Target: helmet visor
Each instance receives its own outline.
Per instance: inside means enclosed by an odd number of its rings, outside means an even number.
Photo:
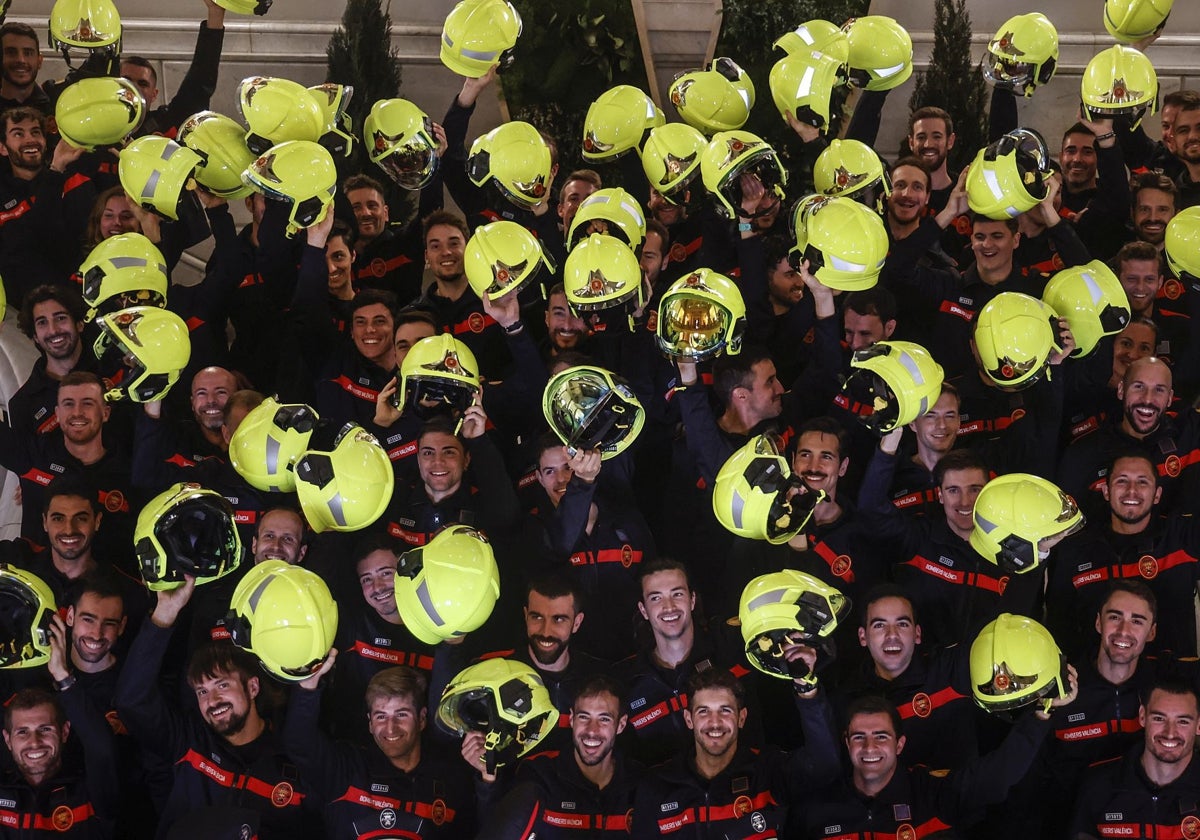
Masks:
[[[440,161],[433,147],[419,138],[414,138],[397,145],[393,150],[377,160],[377,164],[401,187],[408,190],[420,189],[430,183],[438,170]]]
[[[40,603],[34,591],[19,581],[6,577],[0,587],[0,659],[0,669],[17,668],[35,664],[40,661],[38,648],[46,649],[49,644],[50,610]]]
[[[1060,667],[1055,679],[1051,679],[1039,688],[1034,688],[1044,675],[1039,674],[1024,675],[1014,673],[1005,661],[993,666],[993,675],[991,681],[976,686],[977,703],[989,711],[1010,712],[1042,700],[1049,701],[1060,696],[1060,687],[1065,688],[1068,683],[1066,658],[1060,652]]]
[[[747,217],[752,218],[767,215],[775,211],[778,205],[784,199],[783,180],[774,153],[769,151],[743,165],[734,167],[722,179],[719,189],[723,196],[733,207],[738,208],[739,215],[746,216],[741,210],[742,199],[741,176],[745,174],[755,176],[762,185],[766,193],[774,196],[776,200],[764,210],[759,210]]]
[[[555,426],[570,449],[612,451],[634,430],[640,409],[631,393],[618,383],[610,387],[596,376],[578,375],[563,382],[552,396],[551,411]]]
[[[992,60],[984,65],[983,70],[986,79],[994,85],[1002,89],[1023,92],[1025,88],[1034,82],[1035,67],[1032,63],[1016,61],[1005,57],[992,54]]]
[[[733,318],[729,310],[712,300],[700,297],[677,295],[670,298],[659,312],[659,347],[668,358],[679,359],[706,360],[719,354],[726,345],[733,327]]]
[[[182,503],[160,518],[155,527],[156,536],[166,555],[166,568],[158,571],[169,574],[165,579],[182,581],[185,573],[200,578],[217,578],[240,562],[240,543],[230,512],[219,502],[211,497],[203,496]]]
[[[440,415],[459,417],[473,404],[477,393],[476,389],[456,380],[439,377],[409,375],[407,386],[407,408],[411,409],[419,418],[428,419]]]

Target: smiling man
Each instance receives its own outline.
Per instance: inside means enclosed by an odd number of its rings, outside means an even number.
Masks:
[[[10,424],[18,430],[46,434],[58,428],[54,410],[57,400],[58,384],[64,376],[82,365],[87,370],[96,364],[90,354],[84,355],[81,337],[84,329],[84,303],[78,291],[72,287],[59,285],[42,285],[31,289],[22,302],[18,318],[18,327],[35,345],[41,354],[25,382],[9,401]]]
[[[848,708],[844,740],[851,771],[833,783],[808,788],[796,804],[801,826],[792,836],[806,840],[835,836],[860,840],[883,835],[921,837],[944,832],[949,836],[958,836],[952,830],[955,825],[965,825],[981,806],[1005,801],[1010,788],[1026,774],[1049,730],[1049,714],[1025,711],[995,751],[948,770],[905,766],[899,760],[907,746],[898,709],[881,696],[868,695],[852,702]],[[1074,691],[1053,701],[1055,707],[1064,706],[1074,698]]]
[[[565,840],[578,836],[591,825],[612,832],[630,831],[629,816],[642,775],[641,767],[628,760],[617,742],[627,723],[620,687],[608,676],[595,676],[581,687],[570,710],[573,749],[556,752],[537,752],[518,765],[515,786],[489,814],[489,828],[495,836],[516,840]]]
[[[1195,758],[1196,737],[1200,728],[1200,709],[1195,688],[1188,682],[1160,679],[1151,686],[1139,711],[1139,722],[1144,728],[1142,742],[1120,761],[1101,764],[1088,772],[1081,785],[1068,836],[1082,840],[1118,836],[1134,838],[1161,837],[1200,824],[1200,802],[1194,793],[1200,785],[1200,765]]]
[[[323,835],[303,802],[310,791],[297,777],[293,759],[285,753],[279,737],[260,714],[255,702],[261,691],[262,672],[253,656],[225,641],[200,646],[188,662],[185,678],[195,697],[195,712],[186,711],[170,702],[158,679],[178,616],[191,599],[196,583],[190,576],[182,587],[158,592],[157,603],[135,638],[116,687],[114,702],[128,731],[149,751],[173,767],[173,783],[160,819],[160,833],[199,808],[233,806],[252,814],[260,835],[314,839]]]
[[[401,306],[410,302],[420,294],[423,267],[420,260],[419,224],[413,224],[406,231],[391,225],[389,206],[382,184],[366,175],[354,175],[344,180],[342,190],[355,220],[357,234],[353,251],[349,256],[353,259],[353,290],[376,289],[394,293]]]
[[[1109,515],[1091,520],[1077,539],[1063,544],[1050,578],[1051,627],[1066,650],[1082,650],[1093,641],[1093,622],[1107,596],[1107,582],[1130,579],[1147,586],[1156,598],[1154,613],[1156,628],[1141,644],[1151,644],[1151,651],[1170,650],[1185,657],[1196,654],[1196,625],[1191,592],[1200,569],[1200,529],[1193,516],[1163,515],[1160,505],[1164,490],[1154,461],[1144,453],[1131,448],[1118,454],[1107,466],[1101,489]]]
[[[1180,491],[1195,471],[1196,453],[1200,453],[1200,411],[1186,410],[1173,417],[1167,413],[1175,397],[1172,369],[1158,357],[1150,356],[1131,362],[1116,389],[1122,408],[1112,421],[1069,445],[1062,456],[1058,471],[1058,485],[1078,501],[1082,510],[1092,519],[1106,520],[1109,512],[1102,493],[1108,467],[1118,454],[1139,453],[1151,459],[1161,483],[1163,512],[1195,512],[1200,504],[1200,497]]]
[[[869,654],[855,678],[847,681],[835,698],[835,707],[842,708],[853,698],[870,693],[884,696],[900,710],[901,722],[899,733],[905,737],[907,745],[902,764],[943,768],[957,766],[977,756],[976,713],[971,697],[966,649],[963,645],[932,649],[922,644],[922,629],[906,589],[892,584],[881,584],[870,591],[864,600],[858,638],[859,643]]]
[[[837,750],[832,728],[832,710],[818,687],[804,693],[795,682],[797,712],[804,732],[804,747],[787,755],[776,749],[751,750],[740,737],[748,715],[744,690],[737,678],[726,670],[713,667],[696,672],[689,681],[688,707],[684,713],[692,741],[649,776],[638,792],[633,815],[632,837],[642,840],[663,836],[693,840],[712,837],[739,838],[762,838],[779,836],[787,816],[787,805],[805,789],[838,772]],[[797,645],[788,645],[785,654],[790,661],[803,657],[810,669],[815,665],[816,651]]]
[[[368,430],[381,431],[374,424],[377,396],[396,374],[396,352],[394,340],[394,320],[397,300],[391,293],[374,289],[367,289],[356,294],[349,305],[348,323],[349,341],[343,340],[332,349],[332,358],[325,361],[325,367],[316,384],[316,408],[322,418],[358,423]]]
[[[407,666],[388,667],[372,677],[365,690],[366,723],[370,741],[364,745],[332,741],[318,725],[322,695],[321,678],[331,669],[338,652],[334,648],[319,671],[291,692],[283,734],[283,744],[304,778],[312,781],[312,795],[320,808],[328,840],[352,840],[366,836],[420,838],[431,840],[465,840],[476,835],[476,803],[470,772],[457,756],[442,753],[433,742],[425,743],[422,737],[428,722],[426,676]]]
[[[415,669],[427,680],[431,675],[435,647],[419,640],[406,628],[397,606],[395,594],[395,580],[398,561],[398,547],[396,541],[385,534],[366,532],[358,540],[351,551],[362,599],[341,599],[339,606],[339,623],[335,645],[342,654],[329,688],[331,701],[327,706],[329,731],[334,737],[363,740],[362,717],[367,711],[363,698],[369,682],[386,669],[400,665]]]

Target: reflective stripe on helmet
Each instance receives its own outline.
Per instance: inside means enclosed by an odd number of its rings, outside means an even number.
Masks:
[[[161,175],[161,171],[155,168],[151,173],[147,180],[142,192],[141,198],[147,200],[152,199],[156,191],[157,185]]]
[[[890,67],[882,68],[876,68],[873,72],[878,76],[885,78],[892,76],[902,71],[907,65],[903,62],[901,63]]]
[[[762,594],[749,601],[747,605],[747,611],[752,611],[761,607],[781,603],[784,599],[787,592],[787,588],[779,588]]]
[[[327,505],[328,510],[330,511],[336,524],[342,527],[346,527],[347,523],[343,507],[342,498],[339,492],[330,499]]]
[[[907,370],[916,384],[920,385],[925,383],[925,378],[915,359],[911,354],[906,351],[902,351],[898,358],[899,363]]]
[[[815,68],[811,66],[806,67],[803,75],[800,80],[795,94],[796,98],[808,97],[812,91],[812,84],[815,77]]]
[[[860,264],[851,262],[838,257],[834,255],[829,255],[828,265],[838,271],[849,271],[858,272],[865,271],[868,267],[864,264]]]
[[[445,621],[439,614],[433,602],[429,592],[427,580],[422,579],[416,588],[416,593],[419,601],[429,618],[436,626],[441,627],[445,625]]]
[[[735,492],[732,497],[732,520],[735,528],[739,529],[743,528],[743,518],[745,499],[739,494]]]
[[[1090,298],[1094,305],[1098,305],[1101,301],[1103,297],[1103,291],[1101,290],[1092,273],[1084,271],[1081,275]]]
[[[990,521],[985,518],[976,509],[975,514],[975,524],[984,532],[989,534],[997,528],[997,524]]]

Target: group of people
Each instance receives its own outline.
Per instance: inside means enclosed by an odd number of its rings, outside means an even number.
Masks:
[[[237,231],[227,200],[199,187],[195,211],[166,220],[118,184],[115,150],[81,151],[53,134],[53,85],[40,84],[41,42],[35,29],[10,21],[0,28],[0,274],[9,308],[40,356],[0,423],[0,464],[20,478],[21,539],[0,544],[0,688],[4,701],[0,836],[157,838],[897,837],[1200,838],[1200,712],[1196,609],[1200,532],[1193,516],[1200,468],[1200,337],[1200,230],[1184,212],[1200,200],[1200,91],[1165,94],[1158,142],[1130,114],[1093,108],[1044,131],[1062,141],[1057,162],[1040,161],[1044,192],[1033,208],[999,220],[973,210],[969,171],[953,171],[954,119],[934,105],[909,115],[906,155],[888,165],[873,150],[888,86],[866,85],[843,139],[829,141],[812,113],[784,113],[807,157],[781,179],[750,165],[714,188],[689,161],[667,157],[662,182],[650,178],[650,149],[560,173],[555,149],[579,138],[541,138],[551,157],[545,182],[514,191],[502,176],[503,146],[488,147],[492,178],[477,178],[480,155],[466,144],[475,103],[495,81],[495,65],[469,77],[430,133],[437,158],[422,161],[414,219],[393,223],[414,183],[391,165],[342,175],[330,209],[289,237],[294,207],[257,191],[243,199],[252,221]],[[232,463],[230,443],[243,420],[268,400],[371,433],[391,462],[394,489],[371,524],[351,531],[313,522],[295,494],[263,489]],[[187,323],[191,354],[174,387],[140,398],[101,354],[88,258],[107,239],[140,232],[173,268],[185,248],[212,237],[214,253],[199,285],[170,287],[164,300],[123,288],[126,305],[162,305]],[[229,602],[243,574],[264,561],[301,566],[320,575],[336,602],[337,634],[329,654],[285,682],[247,652]],[[480,629],[436,645],[422,640],[398,607],[396,577],[413,575],[435,536],[456,524],[485,534],[498,564],[499,600]],[[1004,292],[1040,297],[1057,271],[1097,264],[1120,280],[1125,314],[1084,348],[1064,312],[1036,365],[980,347],[978,313]],[[147,586],[173,553],[209,543],[159,545],[154,499],[178,482],[193,482],[224,497],[245,558],[220,579]],[[887,258],[863,287],[839,286],[833,245],[798,243],[793,202],[814,191],[854,199],[879,217]],[[571,368],[600,369],[643,415],[615,451],[573,447],[556,426],[543,391],[554,376]],[[730,531],[722,467],[762,440],[804,487],[781,539],[754,539]],[[164,107],[152,62],[124,54],[115,65],[153,110],[140,132],[173,136],[190,115],[213,106],[227,2],[207,1],[190,73]],[[870,418],[898,396],[843,387],[861,361],[893,341],[922,344],[945,377],[913,422],[883,430]],[[680,284],[719,286],[733,284],[744,311],[717,353],[662,354],[659,301]],[[747,584],[786,569],[804,573],[788,604],[838,606],[820,631],[783,636],[774,673],[758,666],[739,628],[756,607]],[[532,669],[556,710],[544,733],[505,728],[528,700],[501,678],[484,686],[465,735],[447,726],[443,696],[466,666],[496,659]],[[543,270],[517,294],[478,293],[465,256],[477,231],[503,220],[535,235]],[[581,306],[570,277],[592,239],[619,236],[637,257],[632,282],[619,261],[585,266],[598,285],[631,282],[637,293],[614,308]],[[1021,87],[992,70],[991,141],[1014,135]],[[975,502],[989,482],[1017,473],[1045,482],[1026,484],[985,528]],[[583,206],[600,190],[646,214],[637,236]],[[465,403],[434,390],[412,398],[421,371],[455,380],[465,362],[478,366]],[[1021,346],[1021,311],[994,329]],[[428,356],[431,338],[447,335],[460,350]],[[982,637],[1008,640],[1003,654],[974,643]],[[517,744],[498,763],[498,738]],[[29,668],[29,645],[49,652]],[[772,472],[744,476],[759,490]]]

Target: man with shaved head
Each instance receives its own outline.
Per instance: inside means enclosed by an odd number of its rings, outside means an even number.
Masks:
[[[1144,454],[1154,466],[1162,486],[1162,505],[1165,512],[1196,512],[1200,498],[1196,493],[1181,492],[1181,488],[1200,478],[1200,413],[1193,409],[1181,410],[1174,417],[1168,414],[1174,400],[1172,369],[1159,357],[1149,356],[1131,363],[1117,389],[1121,412],[1113,421],[1071,444],[1064,453],[1058,472],[1059,485],[1076,499],[1089,517],[1107,518],[1108,506],[1101,494],[1110,465],[1118,454],[1125,452]]]

